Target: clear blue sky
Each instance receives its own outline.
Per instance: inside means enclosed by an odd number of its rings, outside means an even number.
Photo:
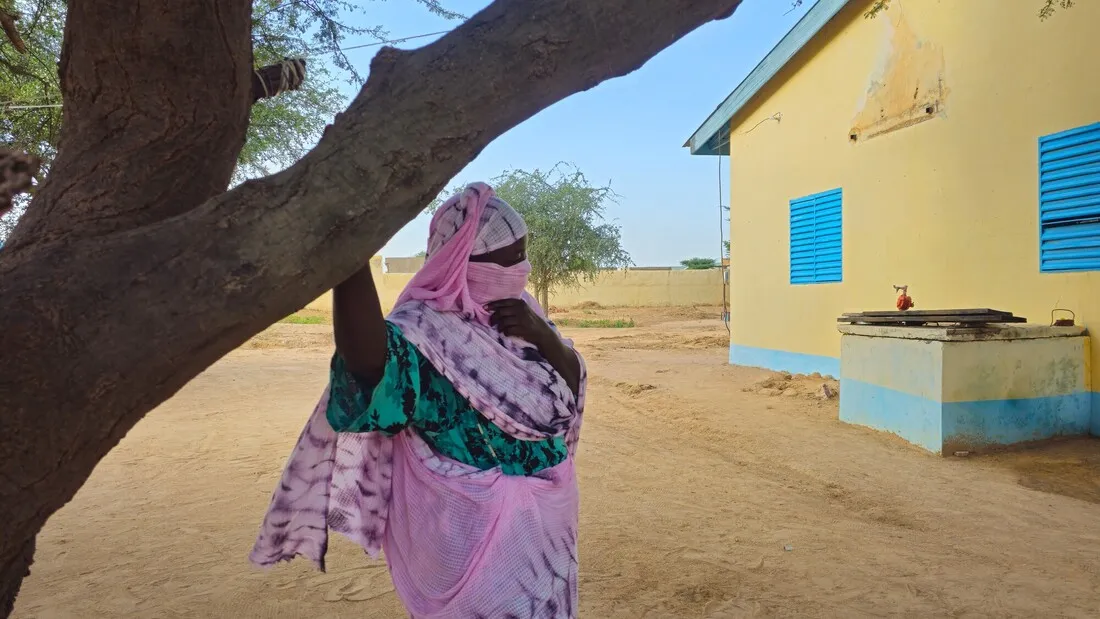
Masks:
[[[720,249],[718,163],[715,157],[690,156],[682,144],[814,2],[808,1],[792,11],[792,0],[745,0],[730,19],[705,25],[655,57],[638,71],[567,99],[546,110],[497,139],[454,180],[459,181],[488,180],[508,169],[547,169],[562,161],[576,164],[592,182],[609,182],[622,199],[608,210],[608,217],[621,225],[624,244],[637,266],[672,266],[691,256],[718,257]],[[458,24],[435,17],[413,0],[365,2],[366,14],[356,15],[352,23],[383,26],[393,38],[450,29]],[[380,252],[386,256],[411,256],[425,247],[428,217],[421,215],[400,232]],[[489,3],[485,0],[449,0],[446,7],[470,16]],[[348,52],[350,59],[365,73],[378,47]],[[728,198],[728,172],[723,158],[723,204]],[[433,39],[423,39],[398,45],[409,49],[426,44]],[[369,41],[348,39],[345,46]]]

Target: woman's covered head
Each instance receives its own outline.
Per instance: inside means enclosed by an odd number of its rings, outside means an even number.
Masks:
[[[481,262],[497,262],[497,257],[507,260],[510,256],[508,250],[516,254],[516,247],[525,245],[527,228],[522,216],[493,192],[487,185],[479,183],[470,186],[443,204],[430,223],[427,253],[429,257],[435,254],[461,230],[471,212],[478,211],[478,223],[467,257]],[[525,255],[519,258],[518,262],[524,259]]]
[[[479,321],[487,322],[488,315],[483,306],[491,301],[523,297],[531,267],[526,258],[527,227],[519,213],[496,195],[485,183],[475,183],[445,202],[434,215],[430,225],[426,264],[405,289],[399,301],[417,299],[427,301],[434,308],[441,311],[460,311],[474,315]]]

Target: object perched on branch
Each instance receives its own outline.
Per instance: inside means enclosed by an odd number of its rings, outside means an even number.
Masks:
[[[19,53],[24,54],[27,52],[26,46],[17,29],[15,22],[21,18],[19,14],[9,12],[0,8],[0,23],[7,37]]]
[[[15,152],[0,146],[0,216],[4,215],[11,209],[14,196],[28,191],[32,185],[32,181],[39,171],[40,163],[38,158],[28,154]]]
[[[285,58],[280,63],[259,68],[254,71],[252,79],[253,103],[265,98],[273,97],[287,91],[298,90],[304,82],[306,70],[306,60]]]

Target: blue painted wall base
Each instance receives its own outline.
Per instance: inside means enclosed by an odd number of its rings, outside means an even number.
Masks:
[[[942,421],[941,404],[933,400],[857,380],[842,378],[840,382],[840,420],[847,423],[864,426],[891,433],[935,453],[942,453]]]
[[[1092,395],[1091,431],[1091,435],[1100,437],[1100,392],[1093,392]]]
[[[825,376],[840,377],[840,362],[838,358],[775,350],[750,347],[732,344],[730,348],[729,358],[732,365],[737,365],[762,368],[774,371],[808,375],[815,373]]]
[[[1096,434],[1100,415],[1096,405],[1100,398],[1100,393],[1084,392],[1067,395],[1022,399],[963,402],[941,402],[852,379],[843,378],[840,389],[840,417],[842,421],[893,433],[934,453],[951,453],[958,450],[974,450],[993,445],[1006,445],[1065,436]]]

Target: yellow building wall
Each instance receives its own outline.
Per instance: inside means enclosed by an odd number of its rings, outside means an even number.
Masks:
[[[852,1],[731,121],[731,357],[765,359],[773,353],[800,355],[807,366],[830,367],[841,349],[835,319],[845,311],[892,309],[896,298],[892,285],[907,285],[919,309],[989,307],[1011,311],[1038,323],[1049,323],[1053,307],[1073,309],[1079,323],[1100,330],[1100,273],[1041,274],[1038,255],[1038,137],[1100,121],[1099,36],[1100,2],[1081,2],[1045,21],[1038,20],[1036,2],[996,0],[896,0],[874,20],[863,17],[871,1]],[[843,284],[789,285],[789,200],[838,187],[843,188]],[[1090,358],[1093,390],[1100,388],[1100,354],[1094,346]],[[934,107],[930,118],[921,123],[926,105]]]
[[[723,283],[721,269],[690,271],[609,271],[600,274],[595,282],[584,284],[577,288],[566,288],[550,293],[551,306],[572,307],[586,302],[608,307],[636,307],[722,305]],[[388,312],[394,305],[398,296],[412,277],[413,273],[382,273],[382,258],[376,257],[371,260],[372,271],[384,311]],[[306,309],[324,311],[331,311],[331,291],[309,304]]]

